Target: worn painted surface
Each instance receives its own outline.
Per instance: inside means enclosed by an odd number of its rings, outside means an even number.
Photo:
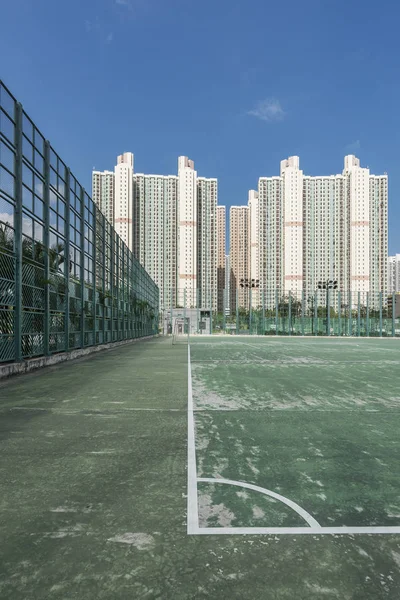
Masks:
[[[17,600],[56,599],[211,599],[354,600],[398,599],[400,595],[400,536],[276,536],[264,535],[188,536],[186,532],[187,448],[187,348],[183,343],[172,347],[169,340],[157,339],[126,346],[0,383],[0,566],[0,598]],[[372,348],[360,351],[340,341],[312,341],[308,350],[301,340],[283,341],[278,349],[265,339],[263,347],[243,346],[219,346],[216,340],[207,346],[193,341],[192,350],[198,476],[242,478],[286,495],[325,523],[400,523],[399,441],[396,432],[399,428],[399,347],[392,341],[368,340]],[[202,526],[304,525],[302,519],[288,507],[253,491],[199,482],[199,510]],[[332,397],[335,380],[338,391],[335,407]],[[351,360],[360,360],[360,368],[347,364]],[[321,369],[315,360],[329,363]]]

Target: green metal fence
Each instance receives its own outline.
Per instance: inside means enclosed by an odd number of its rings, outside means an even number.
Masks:
[[[209,302],[204,305],[190,306],[186,301],[187,296],[182,290],[178,290],[177,296],[183,299],[180,303],[180,311],[190,318],[190,333],[204,334],[201,325],[205,318],[210,321],[212,333],[258,335],[319,336],[388,337],[400,337],[400,294],[387,294],[383,292],[368,292],[333,290],[318,290],[283,291],[278,289],[257,291],[246,298],[245,306],[241,306],[239,300],[239,292],[230,293],[231,306],[222,312],[217,310],[217,306],[225,305],[229,294],[224,290],[219,292],[224,300],[211,297]],[[167,333],[172,314],[177,314],[178,309],[173,306],[166,306],[163,312],[163,330]],[[194,293],[188,297],[197,297]]]
[[[157,286],[116,233],[68,168],[0,80],[0,362],[10,361],[111,342],[152,335],[158,332],[159,292]]]

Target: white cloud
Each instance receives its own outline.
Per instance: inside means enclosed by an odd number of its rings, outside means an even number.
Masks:
[[[13,214],[5,213],[0,213],[0,223],[5,223],[11,225],[9,226],[13,226],[14,219],[14,215]]]
[[[360,140],[355,140],[355,141],[349,144],[345,147],[345,150],[349,152],[354,152],[360,149],[361,147],[361,145]]]
[[[100,20],[97,15],[93,20],[85,20],[85,28],[87,33],[96,37],[107,44],[110,44],[113,40],[113,32],[106,33],[105,26]]]
[[[95,20],[86,20],[85,23],[85,28],[88,33],[93,32],[98,32],[102,29],[101,28],[98,16],[97,18],[96,16]]]
[[[264,121],[268,122],[281,121],[285,117],[285,113],[278,99],[272,98],[268,98],[258,103],[256,107],[247,113],[248,115],[256,117]]]
[[[115,0],[115,5],[125,7],[131,10],[133,9],[132,2],[129,0]]]

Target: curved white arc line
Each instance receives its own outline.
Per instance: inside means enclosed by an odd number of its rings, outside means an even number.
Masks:
[[[255,485],[237,481],[234,480],[209,478],[198,478],[197,482],[217,483],[221,483],[236,486],[253,490],[274,498],[280,501],[290,507],[308,523],[310,527],[317,528],[321,528],[321,526],[310,514],[297,504],[289,499],[273,491]]]

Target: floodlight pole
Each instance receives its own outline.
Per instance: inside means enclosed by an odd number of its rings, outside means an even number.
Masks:
[[[329,289],[337,289],[338,285],[337,284],[337,280],[327,280],[325,281],[318,281],[318,286],[317,284],[318,289],[322,289],[326,290],[326,335],[330,337],[330,304]]]
[[[248,303],[249,301],[249,334],[253,333],[252,332],[252,288],[260,289],[259,288],[259,280],[252,279],[248,278],[242,278],[240,281],[240,288],[244,288],[249,290]]]

